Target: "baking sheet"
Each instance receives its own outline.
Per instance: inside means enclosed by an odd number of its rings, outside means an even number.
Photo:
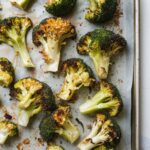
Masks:
[[[67,58],[78,57],[84,59],[87,64],[92,67],[93,71],[95,71],[91,60],[87,57],[81,56],[77,54],[76,49],[76,42],[82,35],[96,28],[101,27],[105,27],[123,35],[127,39],[128,45],[128,50],[119,55],[112,65],[109,77],[109,81],[110,81],[119,88],[124,104],[123,110],[120,114],[116,119],[120,126],[122,131],[122,138],[117,150],[131,150],[131,92],[133,77],[133,69],[134,47],[134,0],[125,0],[127,1],[120,0],[120,6],[115,18],[107,24],[96,26],[88,22],[84,18],[85,10],[88,5],[88,2],[84,0],[78,0],[76,8],[74,12],[68,17],[75,26],[78,34],[77,40],[75,41],[69,41],[66,47],[62,52],[62,60],[66,60]],[[58,92],[59,91],[64,78],[59,74],[43,73],[43,65],[44,63],[41,54],[39,54],[40,48],[35,47],[32,42],[32,29],[28,35],[27,39],[28,43],[28,47],[30,50],[30,55],[33,61],[36,66],[36,70],[27,71],[22,65],[20,58],[15,55],[14,50],[10,47],[4,44],[0,46],[0,56],[7,57],[11,61],[12,61],[16,71],[16,78],[19,79],[29,76],[36,78],[49,84],[54,92]],[[5,145],[0,147],[0,150],[14,150],[18,149],[31,150],[44,150],[47,144],[43,142],[40,137],[38,127],[42,114],[33,118],[28,128],[19,127],[20,131],[19,137],[13,138],[13,140],[9,140]],[[52,16],[45,11],[43,6],[46,0],[38,0],[34,1],[32,5],[28,10],[28,12],[25,12],[14,7],[9,3],[9,0],[0,0],[3,7],[3,9],[0,13],[1,17],[20,16],[27,16],[31,18],[34,25],[38,24],[42,19]],[[93,119],[89,117],[80,114],[78,110],[79,105],[85,102],[85,101],[89,96],[93,96],[97,90],[93,90],[89,93],[89,89],[83,88],[77,94],[77,98],[76,103],[70,105],[72,106],[73,120],[75,124],[77,124],[81,132],[81,139],[91,131],[88,127]],[[9,90],[0,87],[0,98],[2,102],[0,117],[3,118],[6,112],[13,116],[13,121],[17,122],[17,100],[11,100],[9,94]],[[61,144],[66,150],[77,150],[76,145],[78,142],[72,145],[59,138],[57,142]],[[77,118],[84,123],[84,132],[83,130],[76,120]]]

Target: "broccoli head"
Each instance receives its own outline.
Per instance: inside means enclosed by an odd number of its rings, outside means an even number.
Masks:
[[[83,114],[90,114],[99,111],[107,111],[110,115],[111,116],[116,116],[122,109],[123,104],[122,101],[121,97],[118,90],[115,86],[111,84],[106,82],[107,81],[102,81],[100,85],[100,91],[96,93],[96,95],[92,98],[80,106],[80,112]]]
[[[52,111],[56,108],[55,99],[52,93],[51,89],[48,85],[37,80],[32,78],[25,78],[16,82],[11,90],[11,95],[16,98],[19,102],[18,106],[20,110],[19,112],[18,123],[23,126],[27,126],[30,118],[35,115],[39,113],[43,110],[44,111]]]
[[[8,87],[13,83],[15,76],[14,69],[11,62],[6,58],[1,57],[0,60],[0,85],[4,87]]]
[[[126,48],[127,44],[125,39],[119,35],[114,33],[111,31],[104,29],[100,28],[102,29],[97,29],[92,32],[87,33],[87,34],[82,37],[81,38],[77,46],[78,53],[82,55],[89,55],[92,60],[93,60],[95,67],[96,71],[98,75],[101,79],[106,79],[108,75],[109,67],[111,62],[111,58]]]
[[[62,71],[65,72],[66,76],[62,87],[60,92],[57,95],[60,99],[65,100],[70,100],[76,91],[82,87],[83,86],[87,87],[92,86],[95,80],[92,73],[91,69],[84,63],[82,59],[73,58],[65,61],[62,66]]]
[[[42,96],[42,110],[46,112],[50,112],[54,111],[57,107],[55,100],[55,98],[51,89],[46,83],[42,83],[43,85],[43,89],[41,94]]]
[[[43,139],[48,142],[53,139],[56,134],[60,135],[62,137],[71,143],[73,143],[79,138],[80,134],[78,128],[71,122],[69,117],[70,115],[70,107],[68,106],[59,106],[57,110],[52,113],[53,114],[48,115],[42,119],[42,120],[39,127],[40,131],[40,133]]]
[[[99,146],[103,146],[105,145],[108,149],[111,148],[115,148],[120,141],[121,135],[121,131],[119,126],[115,121],[103,114],[98,114],[97,117],[96,121],[93,123],[91,131],[89,135],[83,140],[79,143],[78,148],[81,150],[91,150]]]
[[[72,11],[75,6],[76,2],[76,0],[48,0],[45,5],[45,7],[48,13],[50,13],[56,16],[63,16],[67,15]]]
[[[10,0],[11,3],[15,6],[22,9],[26,9],[31,0]]]
[[[49,144],[47,148],[47,150],[64,150],[62,147],[55,144]]]
[[[43,54],[44,59],[46,63],[45,70],[47,72],[51,71],[52,72],[57,72],[58,70],[60,58],[61,47],[66,44],[65,40],[69,38],[72,38],[76,36],[76,32],[74,27],[70,22],[70,21],[59,18],[50,18],[43,20],[39,25],[34,28],[33,33],[33,43],[38,46],[41,45],[45,48],[40,52]]]
[[[8,138],[15,136],[18,134],[18,129],[16,124],[7,120],[2,120],[4,121],[0,121],[0,144],[4,144]]]
[[[6,43],[14,48],[16,52],[20,54],[23,64],[26,67],[34,67],[34,66],[31,60],[27,49],[26,42],[26,36],[27,32],[32,25],[32,23],[30,19],[26,17],[11,17],[0,21],[0,42],[2,43]]]
[[[87,12],[85,16],[86,19],[91,22],[96,23],[101,23],[105,22],[109,20],[113,17],[115,12],[116,12],[117,2],[117,0],[89,0],[90,2],[90,7],[89,7]]]

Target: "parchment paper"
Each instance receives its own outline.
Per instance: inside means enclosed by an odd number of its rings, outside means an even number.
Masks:
[[[78,0],[76,8],[74,12],[68,17],[75,26],[78,34],[77,40],[75,41],[69,41],[66,47],[62,51],[62,56],[61,60],[66,60],[67,58],[78,57],[84,59],[87,64],[92,67],[93,71],[95,72],[92,62],[89,57],[83,57],[77,54],[76,49],[76,42],[82,35],[96,28],[101,27],[105,27],[111,29],[117,33],[121,33],[127,40],[128,44],[128,50],[120,55],[113,60],[115,60],[111,68],[109,79],[112,83],[118,87],[122,96],[124,107],[122,112],[116,119],[120,126],[122,131],[122,138],[117,150],[131,150],[131,90],[133,78],[133,68],[134,46],[134,17],[133,13],[134,7],[134,0],[127,0],[125,1],[121,0],[120,5],[120,13],[117,13],[116,16],[121,15],[119,21],[119,25],[117,17],[110,22],[106,24],[96,26],[88,22],[84,18],[85,10],[89,3],[85,0]],[[41,54],[39,54],[40,48],[35,47],[32,42],[32,29],[28,35],[28,47],[30,50],[30,55],[37,68],[33,71],[29,71],[22,67],[22,63],[19,57],[16,56],[13,49],[6,44],[0,45],[0,57],[5,56],[11,61],[12,61],[16,71],[16,80],[20,79],[24,77],[30,76],[45,82],[49,84],[52,88],[53,92],[57,92],[59,91],[64,78],[61,74],[44,73],[42,69],[44,62],[42,58]],[[42,115],[37,115],[39,116],[34,117],[30,124],[28,128],[19,127],[20,131],[19,137],[14,138],[8,141],[5,145],[0,147],[0,150],[14,150],[23,148],[25,150],[45,150],[46,144],[41,141],[38,128]],[[0,13],[3,18],[13,16],[27,16],[31,18],[35,26],[37,24],[43,19],[51,16],[45,10],[43,6],[46,0],[35,0],[32,5],[28,10],[28,12],[25,12],[14,7],[10,4],[9,0],[0,0],[3,7],[3,9]],[[72,106],[73,118],[74,123],[78,126],[81,132],[81,139],[91,131],[88,129],[88,125],[92,124],[93,118],[88,117],[80,114],[78,110],[80,104],[84,103],[88,98],[90,96],[92,96],[97,92],[93,90],[91,94],[87,88],[82,88],[77,94],[77,99],[75,103],[70,105]],[[0,98],[2,102],[0,117],[3,118],[6,111],[13,116],[13,121],[17,122],[17,100],[10,100],[9,90],[0,87]],[[57,142],[61,144],[66,150],[77,150],[76,146],[78,142],[72,145],[59,138]],[[84,125],[84,132],[81,126],[77,123],[76,118],[78,118]],[[25,140],[29,140],[29,142],[25,142]]]

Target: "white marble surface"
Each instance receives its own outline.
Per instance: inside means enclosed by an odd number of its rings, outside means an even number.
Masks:
[[[150,150],[150,116],[149,118],[150,112],[150,74],[150,55],[149,57],[150,51],[150,13],[150,0],[141,0],[141,142],[141,150]]]

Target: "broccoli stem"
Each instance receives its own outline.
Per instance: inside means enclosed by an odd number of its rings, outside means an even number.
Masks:
[[[20,39],[15,43],[14,47],[17,53],[18,52],[20,54],[23,64],[25,67],[33,68],[34,66],[29,55],[29,53],[27,49],[25,39]]]
[[[30,0],[11,0],[11,3],[16,6],[23,9],[26,9],[27,5],[29,4]]]
[[[43,44],[44,48],[43,52],[42,52],[46,63],[47,63],[44,69],[46,73],[47,72],[57,72],[58,70],[60,59],[60,50],[61,48],[59,40],[49,39],[48,38],[46,42],[44,39],[42,39],[39,41]]]
[[[109,95],[101,92],[102,91],[98,92],[91,100],[89,100],[85,103],[80,106],[80,108],[79,108],[81,113],[84,114],[88,114],[96,111],[97,110],[98,110],[106,108],[110,107],[109,106],[109,102],[108,105],[104,103],[103,102],[107,100],[109,97]]]
[[[96,136],[96,135],[101,127],[102,126],[102,122],[100,121],[98,122],[94,122],[92,128],[91,132],[90,133],[86,138],[86,139],[90,139],[95,136]]]
[[[89,54],[93,61],[95,66],[96,71],[98,75],[101,79],[106,79],[108,75],[109,66],[110,64],[110,57],[105,55],[104,53],[96,52],[98,53],[94,52],[95,53],[90,52]]]
[[[41,106],[37,108],[35,108],[31,106],[31,107],[26,110],[20,109],[18,117],[18,124],[24,127],[28,127],[27,126],[29,122],[30,118],[41,111]]]
[[[0,144],[4,144],[7,139],[9,134],[7,129],[2,128],[0,131]]]
[[[28,125],[30,117],[28,113],[29,112],[27,112],[24,110],[20,110],[18,118],[18,124],[25,127]]]
[[[57,131],[59,135],[60,135],[65,139],[71,143],[73,143],[79,138],[80,134],[78,128],[69,120],[68,120],[63,124],[63,128],[58,130],[59,131]]]
[[[89,114],[95,112],[99,110],[111,109],[113,105],[114,106],[118,104],[118,101],[113,100],[106,103],[103,103],[96,105],[90,107],[85,110],[87,111],[80,112],[84,114]]]
[[[25,43],[19,43],[19,42],[15,45],[14,49],[15,47],[16,53],[17,51],[20,55],[24,66],[26,67],[33,68],[34,66],[30,58],[27,48]]]

